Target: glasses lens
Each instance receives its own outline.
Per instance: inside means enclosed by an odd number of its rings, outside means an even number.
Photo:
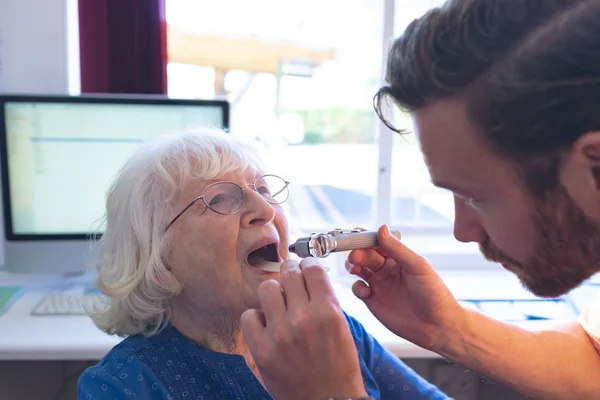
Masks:
[[[220,182],[208,187],[203,194],[205,202],[210,209],[219,214],[232,214],[240,210],[244,202],[244,196],[243,191],[240,187],[233,183],[227,182]]]
[[[256,191],[264,197],[269,203],[279,204],[285,202],[289,195],[288,183],[280,177],[273,175],[266,175],[256,180],[255,185]]]

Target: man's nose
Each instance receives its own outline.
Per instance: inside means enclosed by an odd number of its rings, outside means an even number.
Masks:
[[[454,236],[458,241],[466,243],[470,242],[483,243],[487,238],[487,233],[481,223],[480,218],[472,207],[466,203],[464,199],[454,196],[455,213],[454,230]]]

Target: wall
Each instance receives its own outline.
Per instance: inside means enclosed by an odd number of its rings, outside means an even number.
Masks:
[[[0,0],[0,91],[11,93],[64,94],[69,92],[69,66],[68,16],[67,4],[77,2],[69,0]],[[4,232],[2,216],[0,212],[0,243],[4,243]],[[4,265],[4,248],[0,245],[0,265]]]
[[[43,93],[50,93],[61,94],[68,93],[67,18],[67,0],[0,0],[0,33],[3,43],[3,74],[4,90],[8,92]]]
[[[0,92],[13,93],[66,94],[69,88],[68,72],[67,11],[67,0],[0,0]],[[53,363],[35,362],[1,362],[0,367],[0,399],[35,399],[54,398],[49,395],[56,392],[62,379],[60,372]],[[4,243],[4,232],[2,216],[0,212],[0,243]],[[0,248],[0,265],[4,265],[4,249],[2,244]]]

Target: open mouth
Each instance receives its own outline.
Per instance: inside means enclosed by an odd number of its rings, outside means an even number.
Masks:
[[[253,251],[248,255],[247,259],[247,263],[251,266],[261,270],[272,272],[279,272],[280,268],[279,256],[278,254],[277,247],[275,243],[271,243],[261,247]]]

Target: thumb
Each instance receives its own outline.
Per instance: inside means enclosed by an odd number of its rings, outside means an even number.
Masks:
[[[391,234],[389,227],[386,225],[382,225],[378,231],[378,247],[386,254],[400,265],[405,272],[409,274],[418,275],[429,273],[433,271],[433,268],[427,260],[416,253],[402,243],[400,239]]]
[[[370,297],[372,293],[370,288],[364,281],[360,280],[355,282],[352,286],[352,291],[355,296],[362,300],[366,302]]]
[[[250,309],[242,313],[240,320],[241,329],[245,339],[251,351],[253,350],[263,342],[263,337],[265,336],[266,324],[264,315],[260,310]]]

